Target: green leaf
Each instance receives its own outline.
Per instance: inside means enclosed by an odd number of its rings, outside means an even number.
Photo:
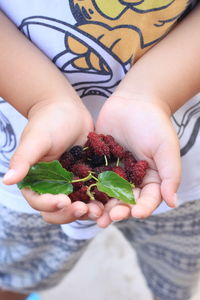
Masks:
[[[136,204],[133,192],[134,185],[130,183],[126,180],[114,172],[112,171],[106,171],[101,173],[100,173],[98,177],[97,187],[99,191],[106,193],[107,195],[111,197],[116,198],[124,202],[131,204]]]
[[[73,173],[69,172],[63,168],[59,161],[56,160],[52,162],[44,162],[38,163],[31,167],[26,177],[22,181],[18,183],[18,187],[21,189],[25,187],[31,188],[34,191],[40,194],[48,193],[55,194],[63,193],[65,194],[69,194],[73,191],[73,187],[71,183],[73,177]]]

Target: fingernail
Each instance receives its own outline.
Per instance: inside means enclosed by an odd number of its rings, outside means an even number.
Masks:
[[[132,217],[136,219],[139,219],[142,218],[136,215],[132,215]]]
[[[9,169],[6,174],[5,174],[3,178],[3,182],[5,182],[11,179],[12,179],[12,178],[16,172],[17,171],[13,169]]]
[[[97,214],[91,213],[87,216],[91,219],[94,220],[95,220],[100,216],[95,215]]]
[[[86,215],[86,211],[76,211],[75,213],[74,211],[74,215],[77,219],[78,218],[84,215],[85,213]]]
[[[61,209],[67,206],[68,203],[65,201],[60,201],[59,203],[58,201],[57,208],[60,209]]]

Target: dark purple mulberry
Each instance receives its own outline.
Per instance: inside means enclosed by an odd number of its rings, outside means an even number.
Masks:
[[[71,153],[75,160],[81,160],[83,157],[83,147],[79,145],[77,145],[73,147],[68,151]]]

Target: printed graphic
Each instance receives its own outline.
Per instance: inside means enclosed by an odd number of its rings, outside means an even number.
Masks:
[[[1,164],[0,176],[3,176],[5,173],[9,165],[9,163],[10,153],[15,149],[16,145],[16,136],[11,124],[4,114],[0,111],[0,166]],[[7,103],[1,99],[0,100],[0,107],[1,109],[1,105]],[[2,170],[2,166],[4,170]]]
[[[133,63],[147,51],[151,47],[166,35],[188,5],[188,0],[155,0],[151,1],[147,0],[140,1],[132,0],[69,0],[70,8],[76,23],[72,24],[55,19],[42,16],[32,16],[27,18],[22,21],[20,29],[33,41],[36,28],[40,27],[41,35],[44,35],[45,41],[45,28],[47,36],[52,30],[52,35],[54,39],[63,37],[63,49],[59,48],[52,59],[57,65],[67,76],[82,98],[88,95],[101,95],[107,97],[113,92],[114,88],[123,77]],[[67,22],[69,13],[66,9],[66,20]]]
[[[182,114],[177,113],[178,116],[176,118],[176,113],[173,118],[179,139],[180,139],[181,147],[181,156],[183,156],[189,152],[189,151],[195,143],[198,135],[200,134],[200,101],[196,101],[190,100],[193,101],[192,105]]]
[[[125,1],[119,0],[82,0],[75,0],[70,2],[72,13],[77,22],[76,26],[80,30],[84,32],[100,43],[118,59],[125,64],[133,62],[143,55],[150,47],[161,39],[169,30],[174,22],[179,18],[181,13],[185,10],[188,0],[181,0],[177,1],[171,0],[157,0],[151,1],[147,0],[139,1],[129,0]],[[67,41],[70,50],[80,56],[74,62],[74,66],[85,69],[94,68],[92,69],[108,71],[106,65],[102,64],[97,52],[89,50],[86,44],[75,37],[69,36]]]

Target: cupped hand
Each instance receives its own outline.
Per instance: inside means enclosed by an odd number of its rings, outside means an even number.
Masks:
[[[96,126],[96,131],[100,133],[112,135],[115,139],[135,156],[137,160],[146,160],[149,164],[149,168],[141,186],[133,190],[136,197],[136,205],[128,205],[114,199],[106,205],[103,215],[96,220],[100,227],[106,227],[113,221],[126,219],[130,217],[143,218],[150,216],[163,200],[171,207],[176,207],[176,194],[180,181],[181,168],[179,144],[177,136],[170,119],[170,114],[167,106],[159,101],[147,99],[141,96],[135,98],[120,97],[113,94],[104,105],[99,115]]]
[[[93,130],[93,123],[90,115],[82,103],[73,101],[67,102],[66,99],[58,101],[43,101],[36,105],[30,110],[27,125],[22,133],[19,145],[11,159],[9,170],[4,178],[4,183],[9,185],[17,183],[23,179],[31,166],[40,161],[52,161],[58,159],[64,151],[74,145],[80,144],[84,143],[89,132]],[[41,214],[46,222],[50,223],[59,224],[68,223],[81,218],[81,217],[94,219],[98,217],[102,214],[102,205],[97,202],[93,202],[88,204],[78,201],[71,203],[70,198],[65,195],[56,195],[46,194],[40,195],[28,189],[23,189],[22,193],[25,199],[27,200],[31,207],[41,212]]]

